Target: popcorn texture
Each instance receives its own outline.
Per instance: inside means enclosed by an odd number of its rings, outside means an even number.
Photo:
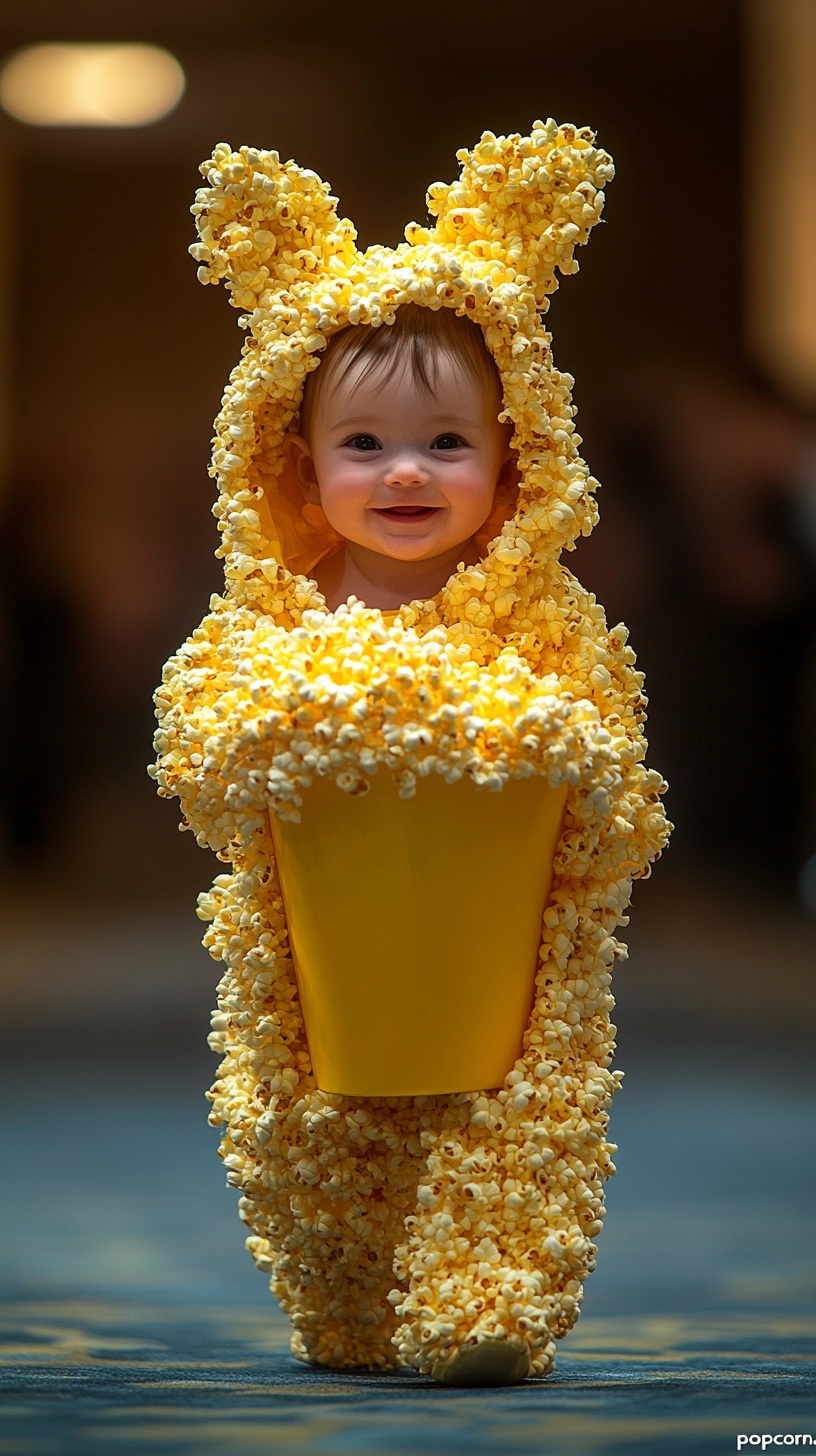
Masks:
[[[429,189],[430,228],[411,223],[399,247],[356,250],[354,231],[319,178],[270,152],[217,146],[194,205],[200,240],[193,248],[203,283],[225,281],[248,335],[216,423],[213,461],[226,588],[200,626],[168,663],[156,699],[159,794],[179,797],[185,826],[231,867],[199,901],[210,953],[225,965],[210,1044],[223,1058],[212,1093],[212,1123],[226,1127],[221,1151],[249,1233],[248,1248],[293,1322],[293,1351],[313,1363],[383,1369],[401,1365],[438,1375],[461,1345],[497,1336],[528,1350],[536,1375],[552,1369],[555,1343],[575,1322],[604,1216],[603,1183],[613,1170],[607,1111],[622,1074],[612,1070],[611,967],[626,951],[613,932],[625,923],[633,879],[646,876],[668,837],[660,775],[645,767],[643,682],[623,626],[608,629],[601,607],[559,561],[596,524],[595,483],[580,456],[568,376],[556,370],[543,317],[558,276],[576,271],[575,250],[599,218],[612,165],[589,131],[546,121],[528,137],[485,134],[473,152],[460,151],[461,178]],[[445,1096],[355,1099],[319,1091],[312,1074],[273,851],[269,812],[294,821],[316,775],[333,777],[339,792],[365,793],[375,771],[392,776],[395,801],[421,792],[425,775],[472,779],[474,792],[500,792],[508,779],[536,775],[568,787],[564,826],[542,930],[535,1003],[521,1055],[501,1088]],[[354,600],[331,613],[309,572],[332,545],[301,513],[298,493],[287,480],[281,441],[299,410],[304,380],[335,331],[360,322],[387,327],[405,302],[467,314],[479,323],[499,370],[521,476],[517,507],[474,566],[460,568],[436,596],[385,615]]]

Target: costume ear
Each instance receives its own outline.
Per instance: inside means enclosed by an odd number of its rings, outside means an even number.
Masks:
[[[218,144],[210,160],[200,165],[209,185],[198,190],[192,209],[201,241],[190,246],[190,251],[199,263],[198,278],[206,284],[225,279],[236,308],[253,309],[262,295],[273,289],[289,287],[303,277],[322,273],[333,256],[341,255],[347,265],[355,252],[355,231],[350,221],[336,217],[337,200],[329,195],[329,187],[314,172],[302,169],[292,162],[281,163],[278,154],[245,147],[233,153],[227,144]]]
[[[610,156],[594,146],[594,132],[550,121],[534,123],[531,136],[498,137],[486,132],[472,152],[462,150],[456,154],[462,164],[460,180],[451,184],[434,184],[427,193],[428,209],[438,220],[433,234],[439,243],[462,245],[479,258],[497,258],[507,262],[518,273],[529,277],[539,301],[557,288],[556,268],[564,275],[578,270],[573,255],[574,245],[586,242],[591,227],[598,221],[604,202],[603,185],[615,174]]]

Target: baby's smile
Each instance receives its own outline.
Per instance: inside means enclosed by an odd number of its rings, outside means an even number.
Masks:
[[[441,507],[414,504],[412,505],[397,505],[386,507],[373,507],[377,514],[407,521],[422,520],[429,519]]]

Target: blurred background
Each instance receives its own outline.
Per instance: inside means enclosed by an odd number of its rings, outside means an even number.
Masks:
[[[210,593],[220,587],[208,473],[210,430],[231,365],[238,359],[236,315],[219,291],[201,288],[187,250],[198,164],[218,141],[273,147],[331,182],[362,241],[396,244],[431,181],[455,175],[455,152],[486,129],[526,131],[538,116],[591,125],[614,157],[605,218],[551,304],[557,365],[573,374],[585,459],[601,481],[601,524],[569,563],[605,604],[611,622],[625,619],[647,680],[652,761],[669,780],[668,810],[678,828],[647,886],[637,887],[628,966],[620,967],[617,988],[622,1066],[630,1069],[631,1183],[654,1186],[645,1172],[651,1147],[657,1157],[660,1123],[637,1125],[638,1087],[669,1109],[685,1107],[688,1067],[710,1092],[686,1111],[698,1130],[705,1105],[713,1141],[700,1161],[692,1128],[677,1111],[676,1146],[689,1198],[711,1177],[709,1213],[703,1191],[676,1248],[692,1236],[711,1300],[733,1206],[720,1203],[715,1169],[743,1154],[744,1120],[718,1124],[722,1080],[789,1116],[791,1158],[775,1175],[774,1196],[797,1205],[790,1246],[812,1239],[812,1218],[795,1190],[805,1173],[792,1129],[814,1089],[807,1076],[816,1015],[816,5],[813,0],[547,0],[506,14],[476,0],[339,7],[332,0],[6,0],[0,17],[0,1010],[11,1085],[25,1088],[30,1129],[52,1126],[54,1071],[83,1147],[86,1108],[118,1087],[119,1107],[136,1108],[149,1079],[179,1076],[189,1102],[189,1125],[204,1109],[194,1101],[213,1063],[201,1049],[218,970],[199,948],[194,894],[218,871],[178,824],[144,772],[151,755],[152,693],[165,659],[202,618]],[[75,1289],[89,1278],[87,1261],[35,1273],[36,1259],[21,1253],[12,1289]],[[816,1274],[775,1276],[775,1264],[748,1240],[744,1276],[768,1258],[763,1296],[777,1304],[816,1288]],[[26,54],[51,44],[155,46],[156,52]],[[661,1284],[655,1272],[651,1303],[668,1308],[689,1275],[683,1261]],[[224,1194],[224,1240],[241,1244]],[[61,1189],[85,1177],[66,1154]],[[222,1181],[213,1150],[210,1187]]]

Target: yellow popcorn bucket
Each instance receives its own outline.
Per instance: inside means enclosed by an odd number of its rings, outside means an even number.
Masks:
[[[519,1054],[532,1006],[543,915],[550,892],[553,856],[560,835],[566,789],[553,790],[541,776],[508,781],[499,793],[480,789],[467,779],[449,785],[435,773],[419,781],[414,798],[400,800],[393,779],[380,770],[366,795],[348,795],[329,780],[318,778],[304,794],[299,825],[270,816],[282,892],[313,1069],[321,1090],[356,1096],[394,1096],[448,1093],[500,1086]]]

